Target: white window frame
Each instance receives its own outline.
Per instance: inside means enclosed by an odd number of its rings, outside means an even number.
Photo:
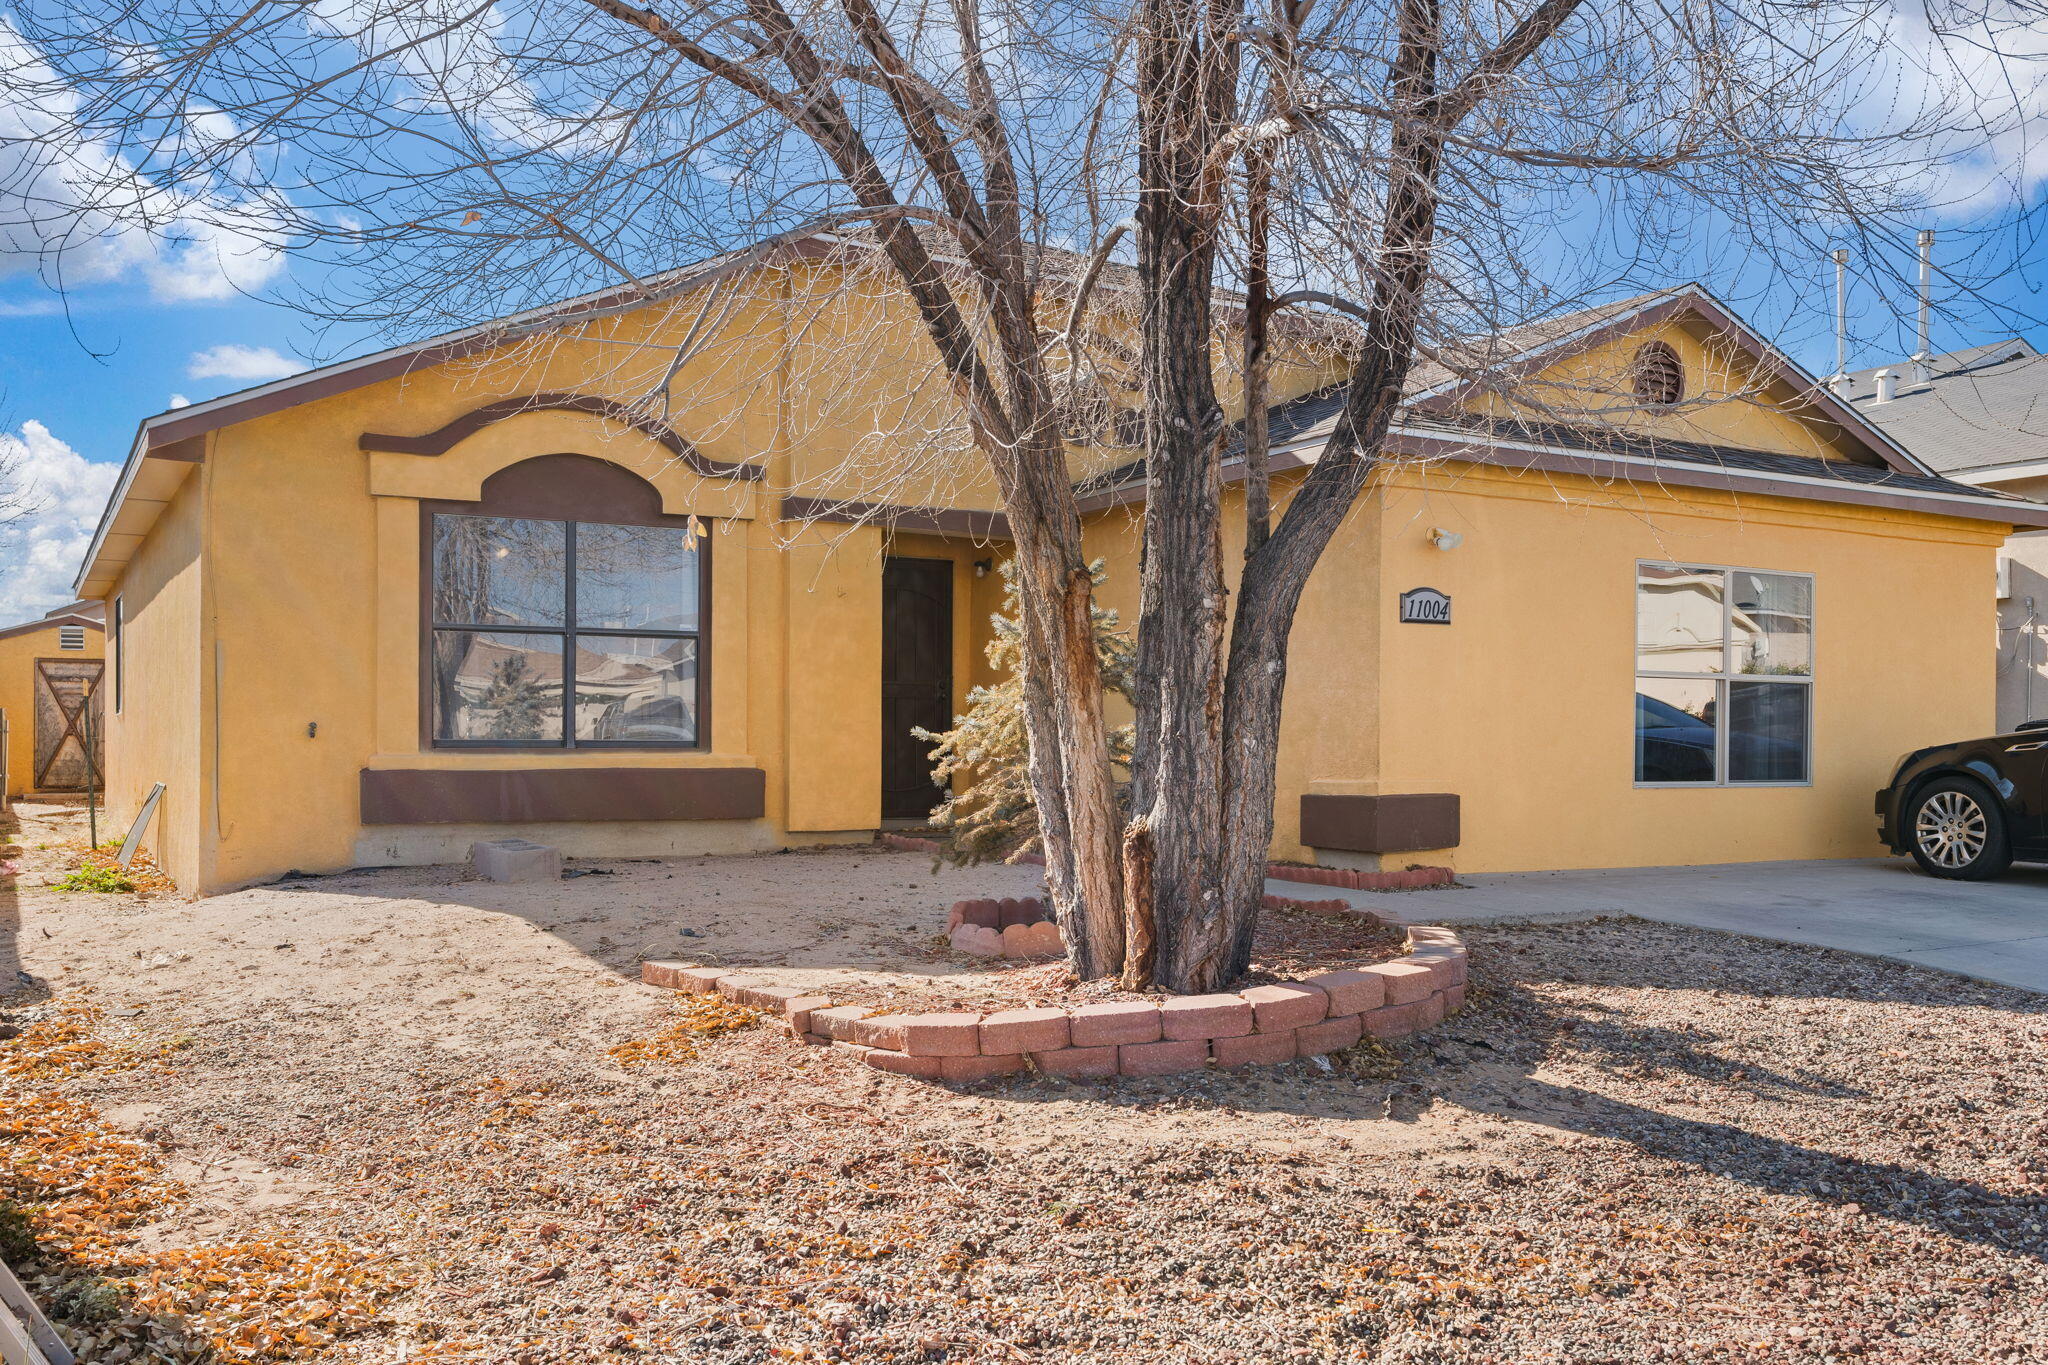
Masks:
[[[1816,764],[1814,682],[1819,666],[1819,597],[1814,573],[1686,560],[1638,559],[1635,563],[1630,588],[1632,664],[1636,681],[1647,678],[1712,683],[1716,688],[1715,773],[1713,782],[1656,782],[1634,779],[1635,788],[1654,790],[1685,790],[1801,788],[1814,786]],[[1749,573],[1807,580],[1812,612],[1808,635],[1811,658],[1808,674],[1745,674],[1734,670],[1736,642],[1731,617],[1735,605],[1729,592],[1722,592],[1722,670],[1717,673],[1670,671],[1642,668],[1638,629],[1643,571],[1648,568],[1710,571],[1724,574]],[[1734,780],[1729,777],[1728,758],[1730,731],[1727,721],[1729,684],[1740,681],[1796,685],[1806,687],[1805,776],[1802,780]],[[1630,770],[1633,779],[1639,760],[1633,740],[1630,747]]]

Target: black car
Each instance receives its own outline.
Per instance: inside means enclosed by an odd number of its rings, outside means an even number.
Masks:
[[[2015,860],[2048,860],[2048,720],[2033,720],[2009,734],[1915,750],[1899,760],[1889,785],[1876,794],[1881,836],[1894,853],[1909,853],[1931,876],[1977,881],[2002,875]]]

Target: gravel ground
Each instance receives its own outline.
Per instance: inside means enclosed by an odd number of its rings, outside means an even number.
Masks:
[[[23,891],[15,911],[22,964],[64,999],[94,999],[124,1038],[179,1037],[168,1069],[84,1074],[67,1089],[166,1152],[195,1197],[148,1230],[159,1244],[267,1235],[338,1239],[387,1252],[412,1284],[376,1329],[325,1358],[370,1362],[845,1361],[1243,1362],[2043,1361],[2048,1344],[2048,998],[1898,965],[1636,921],[1472,928],[1473,1006],[1425,1040],[1313,1064],[1191,1079],[1064,1084],[1028,1077],[952,1089],[880,1074],[758,1028],[717,1035],[683,1063],[623,1067],[607,1049],[658,1031],[685,1003],[630,982],[627,951],[646,905],[547,935],[447,893],[424,910],[386,873],[385,891],[251,893],[192,904]],[[847,859],[817,855],[850,897],[886,882],[940,906],[913,854]],[[211,941],[149,968],[152,941]],[[294,989],[271,988],[269,963],[295,960]]]

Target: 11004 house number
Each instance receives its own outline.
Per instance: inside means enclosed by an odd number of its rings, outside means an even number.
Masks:
[[[1399,620],[1403,623],[1451,624],[1451,599],[1449,595],[1430,587],[1417,587],[1401,594],[1399,600]]]

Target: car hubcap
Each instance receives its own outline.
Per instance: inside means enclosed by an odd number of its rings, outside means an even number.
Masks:
[[[1988,817],[1975,799],[1961,792],[1943,791],[1929,798],[1920,808],[1916,821],[1916,839],[1921,852],[1940,867],[1955,869],[1966,867],[1984,851],[1988,837]]]

